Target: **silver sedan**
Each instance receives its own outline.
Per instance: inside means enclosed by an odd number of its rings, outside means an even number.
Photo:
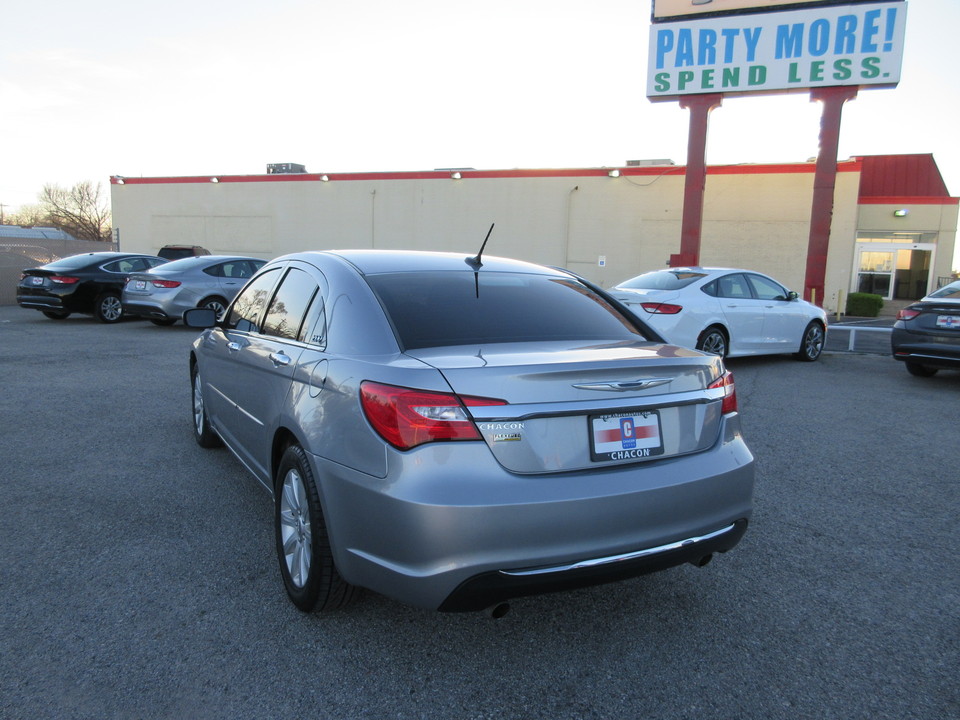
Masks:
[[[715,554],[733,549],[745,531],[750,516],[755,462],[741,435],[735,387],[721,357],[670,345],[599,289],[564,271],[517,261],[450,254],[359,250],[303,253],[275,259],[252,278],[219,321],[211,310],[188,310],[183,319],[188,326],[206,328],[192,345],[190,364],[195,441],[205,448],[224,443],[273,496],[276,546],[282,579],[289,597],[301,610],[342,608],[361,586],[420,607],[457,611],[497,608],[513,597],[611,581],[686,563],[702,566]]]
[[[210,308],[220,315],[247,281],[266,261],[257,258],[240,256],[206,255],[186,258],[170,262],[146,272],[132,274],[127,277],[122,296],[123,313],[149,318],[156,325],[171,325],[181,318],[185,310],[199,307]]]

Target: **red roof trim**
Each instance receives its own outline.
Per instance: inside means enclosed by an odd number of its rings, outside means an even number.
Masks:
[[[616,170],[623,176],[654,177],[667,175],[684,176],[686,170],[685,166],[658,165],[654,166],[605,168],[480,170],[464,169],[400,172],[330,173],[325,176],[332,182],[383,180],[450,180],[452,173],[459,172],[462,179],[556,178],[569,177],[603,177]],[[217,183],[282,182],[321,182],[324,175],[315,173],[284,174],[160,177],[111,177],[111,184],[150,184],[194,184],[213,183],[215,177]],[[811,174],[816,170],[814,162],[791,164],[762,164],[709,166],[707,172],[712,175]],[[861,162],[853,160],[838,163],[838,172],[856,172],[861,170]]]
[[[923,196],[919,197],[911,196],[875,196],[871,197],[861,197],[858,204],[865,205],[895,205],[899,206],[914,205],[960,205],[960,198],[956,197],[949,197]]]

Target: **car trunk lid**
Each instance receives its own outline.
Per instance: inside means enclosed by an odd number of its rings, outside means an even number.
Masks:
[[[622,343],[576,346],[565,343],[512,343],[482,346],[465,351],[464,347],[420,349],[407,353],[439,370],[456,394],[501,399],[507,404],[468,408],[490,450],[504,467],[519,473],[574,471],[602,465],[642,462],[705,450],[714,444],[720,429],[723,389],[708,389],[724,372],[720,358],[659,343]]]

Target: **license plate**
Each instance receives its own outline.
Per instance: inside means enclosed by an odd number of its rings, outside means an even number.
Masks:
[[[136,290],[145,290],[146,288],[146,281],[141,280],[137,280],[134,282],[134,286]]]
[[[657,411],[638,411],[596,416],[590,418],[591,459],[596,462],[607,461],[628,461],[660,455],[664,452],[661,434],[659,415]]]
[[[960,329],[960,316],[946,315],[938,315],[936,322],[936,326],[940,328]]]
[[[42,285],[45,279],[41,276],[30,276],[30,284],[35,285]]]

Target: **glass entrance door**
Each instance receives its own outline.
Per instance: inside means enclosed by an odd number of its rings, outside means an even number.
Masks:
[[[887,300],[915,300],[924,297],[928,292],[934,244],[920,244],[862,242],[858,244],[858,265],[851,291],[876,294]]]
[[[916,300],[925,296],[928,292],[928,282],[930,271],[931,250],[899,250],[894,278],[893,299],[902,300]]]
[[[857,292],[875,294],[880,295],[886,299],[890,299],[890,295],[894,270],[895,250],[879,250],[871,248],[869,249],[861,249],[858,268],[857,285]]]

